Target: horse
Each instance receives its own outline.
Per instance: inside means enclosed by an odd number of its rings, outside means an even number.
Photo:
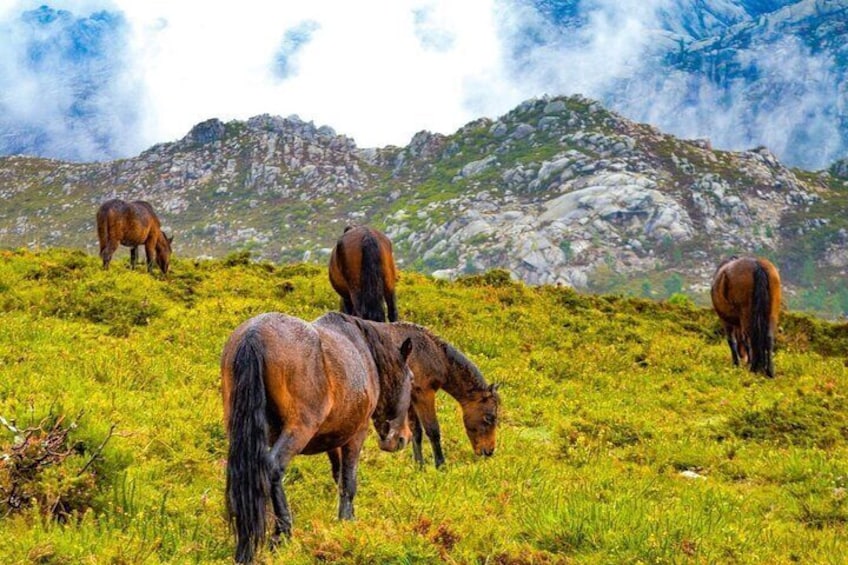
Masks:
[[[329,262],[329,278],[332,286],[341,298],[341,311],[368,320],[386,322],[386,314],[382,305],[385,300],[389,322],[398,321],[398,315],[395,297],[395,287],[398,275],[392,252],[392,244],[388,237],[378,230],[365,226],[347,226],[332,251]]]
[[[773,352],[781,301],[780,277],[777,268],[765,258],[732,257],[720,263],[714,275],[711,288],[711,296],[713,307],[723,324],[734,365],[739,365],[740,357],[752,372],[763,372],[769,377],[774,377]]]
[[[441,435],[435,407],[436,392],[441,389],[457,400],[462,409],[464,426],[475,455],[487,457],[493,455],[496,445],[496,432],[501,401],[497,384],[488,384],[477,367],[465,355],[426,328],[407,322],[386,324],[396,344],[412,338],[414,347],[408,362],[413,374],[412,401],[410,412],[414,458],[419,467],[424,465],[422,449],[422,431],[426,434],[432,447],[435,465],[438,469],[446,463],[441,443]]]
[[[356,471],[362,447],[368,432],[369,417],[377,431],[381,450],[389,451],[401,450],[410,440],[411,432],[408,425],[412,376],[407,360],[414,346],[409,339],[396,346],[385,325],[331,312],[310,323],[279,313],[265,313],[246,321],[233,331],[224,347],[221,359],[221,382],[225,425],[229,439],[226,479],[227,514],[237,540],[236,562],[250,562],[265,538],[267,498],[272,502],[274,521],[273,548],[282,536],[291,538],[292,518],[281,480],[294,455],[327,452],[331,464],[332,476],[339,489],[339,519],[354,518],[353,499],[357,491]]]
[[[159,219],[149,203],[141,200],[129,202],[118,199],[112,199],[103,203],[98,210],[96,217],[100,254],[104,269],[108,269],[113,255],[119,245],[130,246],[130,265],[134,270],[138,255],[138,245],[144,245],[148,272],[152,272],[154,257],[157,265],[164,274],[168,274],[173,236],[168,238],[162,230]]]

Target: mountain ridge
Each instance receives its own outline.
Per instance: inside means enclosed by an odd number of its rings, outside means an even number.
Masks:
[[[848,227],[844,215],[845,181],[831,171],[810,172],[787,168],[764,147],[741,152],[715,151],[707,140],[680,140],[649,125],[629,121],[586,97],[543,97],[526,101],[501,117],[476,119],[449,135],[420,132],[405,147],[359,148],[351,138],[299,118],[264,115],[225,123],[213,118],[197,124],[180,140],[155,145],[133,158],[86,164],[17,157],[0,158],[0,194],[7,202],[0,214],[0,246],[78,246],[96,254],[93,218],[98,204],[109,197],[148,198],[159,212],[166,230],[176,232],[175,249],[184,256],[218,256],[249,249],[256,257],[278,261],[322,261],[347,223],[371,223],[387,231],[402,267],[452,277],[499,267],[532,284],[560,284],[593,290],[616,290],[657,297],[683,291],[702,296],[716,261],[729,253],[759,253],[778,258],[791,296],[817,296],[814,306],[841,312],[841,281],[848,263],[842,243]]]

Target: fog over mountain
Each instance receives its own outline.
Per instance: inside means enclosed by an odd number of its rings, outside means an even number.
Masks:
[[[648,122],[683,138],[707,137],[717,148],[738,149],[764,145],[789,164],[817,170],[846,155],[848,140],[846,65],[848,61],[848,1],[803,1],[745,2],[692,0],[688,1],[649,0],[641,2],[619,2],[611,0],[527,3],[525,15],[507,29],[508,43],[515,46],[513,71],[518,80],[546,91],[576,90],[590,95],[632,119]]]
[[[251,0],[243,7],[212,6],[193,12],[180,5],[156,6],[134,0],[60,0],[46,4],[21,0],[0,9],[0,155],[23,154],[82,161],[134,156],[154,143],[175,139],[195,123],[211,117],[244,119],[257,113],[298,114],[350,133],[361,146],[405,145],[417,130],[448,133],[480,115],[497,116],[533,96],[584,94],[634,120],[650,123],[682,138],[710,138],[714,147],[739,150],[764,145],[790,165],[819,170],[848,154],[847,66],[848,0],[756,1],[706,0],[474,0],[460,5],[439,1],[395,3],[378,0],[344,12],[325,2],[291,2],[257,22]]]

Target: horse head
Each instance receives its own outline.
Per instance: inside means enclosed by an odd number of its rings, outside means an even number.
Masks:
[[[412,434],[409,424],[408,414],[410,406],[413,375],[407,363],[409,356],[413,349],[412,340],[407,338],[396,352],[396,357],[392,359],[391,368],[392,375],[387,375],[390,379],[381,387],[380,398],[377,408],[372,415],[374,425],[379,437],[378,442],[381,450],[392,452],[402,449],[411,441]]]
[[[167,274],[170,266],[170,258],[172,251],[172,246],[171,246],[174,236],[169,237],[162,231],[156,245],[156,262],[163,274]]]
[[[476,455],[489,456],[494,454],[496,443],[496,432],[500,402],[497,384],[491,384],[480,390],[475,391],[462,405],[464,426]]]

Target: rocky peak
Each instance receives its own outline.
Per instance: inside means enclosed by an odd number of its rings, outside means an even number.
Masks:
[[[832,175],[839,178],[844,180],[848,180],[848,158],[842,159],[833,164],[829,170]]]
[[[187,142],[201,145],[214,142],[223,138],[226,130],[223,122],[216,118],[212,118],[196,125],[191,129],[184,139]]]

